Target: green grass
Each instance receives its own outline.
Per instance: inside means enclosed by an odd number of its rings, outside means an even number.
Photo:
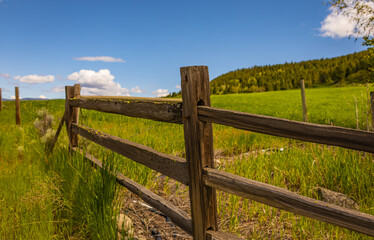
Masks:
[[[368,95],[370,90],[373,91],[373,88],[361,87],[347,87],[345,88],[316,88],[306,89],[306,97],[308,109],[308,118],[309,122],[347,127],[352,128],[356,128],[356,112],[355,97],[357,100],[357,105],[359,125],[360,129],[366,129],[368,102]],[[291,90],[287,91],[263,92],[262,93],[246,94],[215,95],[211,96],[212,104],[213,107],[235,110],[245,112],[290,119],[293,120],[302,121],[302,114],[301,95],[300,90]]]
[[[35,129],[32,124],[39,108],[47,108],[55,117],[54,130],[64,110],[64,100],[21,102],[22,129],[14,125],[14,102],[5,102],[6,108],[0,112],[0,239],[44,239],[76,237],[96,239],[107,239],[114,238],[116,229],[113,216],[119,211],[118,192],[114,179],[108,173],[114,167],[130,178],[152,189],[159,187],[155,178],[158,174],[145,167],[102,148],[81,138],[80,146],[106,162],[108,167],[107,171],[94,170],[78,155],[72,155],[68,153],[65,127],[52,155],[47,155]],[[374,215],[374,171],[373,156],[365,153],[249,132],[218,125],[214,125],[214,147],[221,152],[222,159],[216,162],[216,167],[231,173],[291,190],[308,197],[319,198],[315,188],[323,187],[346,194],[359,203],[361,211]],[[221,229],[252,239],[324,239],[328,238],[347,239],[366,239],[364,235],[279,210],[225,193],[218,192],[218,209]],[[183,126],[157,122],[149,120],[130,118],[118,115],[101,113],[95,111],[81,110],[80,123],[107,133],[133,141],[172,155],[184,156]],[[351,128],[371,129],[368,100],[368,89],[364,87],[349,87],[345,88],[320,88],[306,90],[309,121],[314,123],[329,124]],[[213,107],[228,109],[302,121],[301,98],[299,90],[211,96]],[[171,192],[164,185],[159,191]],[[34,195],[44,199],[29,197]],[[284,151],[275,151],[283,147]]]
[[[115,180],[110,173],[116,165],[109,153],[97,154],[104,161],[105,170],[93,170],[87,162],[79,155],[70,154],[67,147],[67,137],[64,130],[59,143],[52,155],[45,151],[45,144],[40,140],[36,129],[33,125],[37,110],[48,107],[55,117],[55,126],[58,121],[57,116],[62,116],[63,108],[63,101],[45,101],[21,102],[22,122],[21,127],[15,126],[13,102],[5,102],[5,108],[0,113],[0,235],[0,239],[64,239],[68,238],[79,239],[116,239],[116,229],[115,218],[118,213],[120,204],[117,200],[118,188]]]

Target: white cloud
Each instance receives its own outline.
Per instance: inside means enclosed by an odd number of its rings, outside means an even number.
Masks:
[[[108,56],[99,56],[91,57],[85,56],[87,57],[78,57],[74,58],[75,60],[86,61],[94,61],[111,62],[123,62],[123,63],[126,61],[120,58],[116,58]]]
[[[46,96],[42,95],[40,95],[39,98],[42,99],[46,99]]]
[[[0,73],[0,77],[9,78],[10,78],[10,74],[6,73]],[[0,2],[1,4],[1,0]]]
[[[152,94],[156,96],[157,97],[162,97],[168,95],[169,93],[167,89],[157,89],[156,91],[152,91]]]
[[[176,85],[176,87],[175,85],[176,89],[181,89],[181,85]]]
[[[350,20],[347,16],[341,15],[334,12],[332,12],[327,16],[321,24],[322,24],[320,30],[323,36],[325,37],[340,38],[352,36],[354,35],[355,24],[352,22]]]
[[[11,99],[14,100],[15,100],[15,96],[11,96]],[[22,99],[22,97],[19,98]]]
[[[373,35],[373,27],[365,27],[365,22],[369,22],[370,18],[373,18],[374,3],[362,0],[355,3],[352,1],[347,1],[348,5],[346,8],[340,9],[333,6],[329,8],[330,14],[321,22],[321,26],[320,31],[322,36],[327,37],[337,38],[352,37],[362,37],[366,35]],[[360,6],[365,9],[365,14],[358,14],[354,6]],[[360,19],[361,23],[364,23],[364,25],[357,24],[357,19]]]
[[[66,77],[70,80],[77,81],[77,83],[81,85],[82,89],[82,95],[93,95],[122,96],[129,96],[129,90],[121,87],[119,83],[114,82],[114,77],[108,69],[102,69],[96,72],[92,70],[87,70],[83,69],[78,72],[75,72]]]
[[[31,84],[40,83],[53,82],[55,77],[52,75],[27,75],[23,76],[16,76],[12,78],[14,79],[24,83],[33,83]]]
[[[63,86],[57,86],[59,87],[54,87],[52,90],[52,92],[56,92],[56,93],[60,92],[64,92],[65,91],[65,87]]]
[[[141,89],[137,86],[133,88],[132,87],[131,92],[141,94],[139,93],[144,93],[145,91]]]

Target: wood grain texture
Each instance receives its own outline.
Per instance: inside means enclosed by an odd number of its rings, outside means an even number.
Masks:
[[[188,179],[187,164],[185,159],[165,154],[148,147],[101,132],[85,126],[79,125],[72,123],[72,132],[80,135],[90,140],[123,156],[133,160],[180,182],[188,186]]]
[[[334,205],[299,195],[293,192],[267,184],[255,181],[228,173],[209,168],[204,168],[204,183],[208,186],[233,194],[243,197],[281,209],[335,225],[359,232],[372,236],[374,236],[374,216]]]
[[[207,236],[208,240],[243,240],[242,238],[235,236],[229,233],[222,232],[209,230],[208,232],[207,230]]]
[[[159,121],[171,123],[175,123],[182,124],[182,103],[179,101],[153,101],[149,99],[143,98],[120,99],[102,98],[97,99],[85,98],[80,99],[73,99],[70,101],[70,105],[75,107],[79,107],[91,110],[95,110],[103,112],[119,114],[132,117],[149,119]]]
[[[74,94],[74,90],[73,86],[65,86],[65,124],[68,136],[69,144],[70,149],[72,147],[72,143],[71,139],[72,139],[71,125],[73,121],[73,117],[72,115],[73,109],[69,104],[70,99],[72,98]]]
[[[15,87],[15,101],[16,117],[15,115],[16,119],[16,125],[21,125],[21,119],[20,104],[19,87]]]
[[[303,120],[304,122],[308,122],[307,111],[306,97],[305,90],[305,84],[303,78],[300,82],[301,94],[302,104],[303,116]]]
[[[54,138],[50,144],[48,148],[49,151],[52,151],[55,145],[55,144],[57,141],[61,130],[64,122],[65,122],[65,113],[64,113],[61,119],[55,134]]]
[[[72,123],[79,124],[79,107],[73,107],[71,113]],[[80,94],[81,88],[80,84],[75,84],[73,87],[73,99],[78,99],[80,98]],[[72,146],[78,146],[78,135],[73,133],[71,135],[71,140]]]
[[[169,202],[136,182],[126,177],[122,173],[117,172],[116,177],[117,182],[121,185],[126,188],[130,191],[135,194],[148,204],[161,212],[170,218],[172,221],[174,223],[189,234],[192,234],[192,226],[191,217],[185,212],[179,208]],[[74,147],[72,149],[77,152],[83,154],[92,164],[96,168],[103,168],[102,162],[89,154],[84,154],[82,150]]]
[[[78,124],[79,122],[79,107],[74,107],[70,105],[70,101],[74,99],[79,99],[80,95],[81,86],[78,84],[73,85],[75,86],[65,86],[65,124],[67,129],[69,141],[69,147],[74,147],[78,146],[78,136],[77,134],[72,132],[71,129],[72,123]]]
[[[370,130],[374,131],[374,92],[370,92],[370,95],[371,109],[372,125],[372,129]]]
[[[346,128],[293,121],[285,119],[239,112],[203,106],[198,106],[198,112],[200,120],[210,122],[216,123],[241,129],[276,136],[289,138],[323,144],[338,146],[351,149],[364,151],[374,153],[374,133],[366,131],[356,130]]]
[[[157,98],[139,97],[121,96],[85,96],[83,95],[79,98],[84,99],[88,99],[92,100],[99,99],[106,99],[117,100],[134,101],[138,101],[145,102],[143,101],[152,102],[164,102],[169,103],[167,102],[176,103],[182,103],[182,99],[174,98]]]
[[[217,230],[217,215],[216,190],[212,188],[204,186],[202,179],[202,173],[203,167],[214,167],[213,140],[212,123],[202,122],[198,119],[197,110],[198,105],[210,106],[210,92],[208,68],[204,66],[181,67],[181,79],[183,106],[184,132],[185,145],[189,176],[189,189],[191,208],[193,223],[193,235],[194,239],[207,239],[206,230]]]

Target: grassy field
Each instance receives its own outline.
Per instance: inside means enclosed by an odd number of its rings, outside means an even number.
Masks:
[[[64,113],[64,100],[25,102],[21,102],[21,111],[22,123],[21,127],[15,126],[14,102],[5,102],[5,107],[0,114],[0,239],[114,239],[116,235],[115,217],[124,203],[120,200],[121,193],[108,173],[112,167],[119,169],[125,175],[159,193],[187,199],[187,190],[175,183],[176,187],[170,188],[170,184],[158,184],[158,174],[143,166],[108,151],[81,138],[80,145],[89,152],[108,163],[108,171],[96,171],[89,167],[79,155],[69,155],[67,147],[67,138],[65,128],[52,154],[45,153],[45,144],[33,124],[40,109],[45,108],[54,116],[53,128],[56,129],[59,117]],[[214,145],[216,152],[216,167],[235,174],[288,189],[309,197],[320,199],[317,188],[322,187],[348,195],[358,203],[361,211],[374,215],[374,164],[372,155],[360,152],[264,135],[217,125],[214,125]],[[218,192],[218,208],[220,229],[251,239],[370,239],[363,235],[279,210],[225,193]],[[183,126],[96,112],[81,109],[80,123],[107,133],[149,146],[159,151],[184,157]],[[346,88],[326,88],[306,89],[309,122],[355,128],[372,129],[368,100],[369,89],[365,87],[348,87]],[[211,97],[213,107],[235,110],[302,121],[300,92],[296,90],[247,94],[215,95]]]

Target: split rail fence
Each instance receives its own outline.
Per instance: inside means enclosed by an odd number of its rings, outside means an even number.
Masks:
[[[117,97],[104,97],[80,96],[80,85],[66,86],[66,101],[64,117],[60,123],[59,130],[65,120],[71,150],[84,154],[78,146],[78,135],[90,140],[123,156],[133,160],[176,180],[188,186],[191,206],[191,215],[185,212],[149,190],[118,172],[116,178],[118,183],[137,195],[147,203],[169,217],[177,225],[196,239],[240,239],[228,233],[219,232],[217,224],[217,209],[216,190],[220,190],[291,212],[369,235],[374,237],[374,216],[305,197],[284,189],[231,174],[214,168],[213,140],[212,123],[225,125],[240,129],[282,137],[323,144],[338,146],[346,148],[374,153],[374,133],[332,126],[314,124],[215,108],[211,107],[208,68],[204,66],[181,67],[182,101],[172,99]],[[87,109],[176,124],[183,124],[186,155],[186,159],[165,154],[142,145],[101,132],[79,124],[79,108]],[[86,158],[90,160],[95,166],[101,168],[103,164],[91,155],[85,154]]]

